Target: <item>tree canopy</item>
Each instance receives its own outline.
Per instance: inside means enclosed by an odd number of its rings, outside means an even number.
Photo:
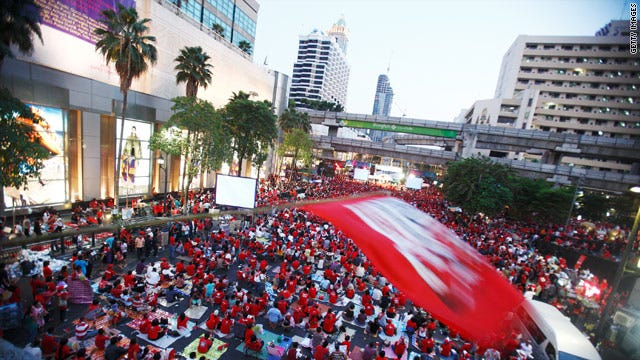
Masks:
[[[178,97],[173,99],[174,104],[172,108],[174,113],[161,131],[153,133],[150,140],[150,149],[161,151],[172,156],[183,157],[182,182],[182,191],[184,195],[189,188],[195,176],[219,169],[222,163],[231,159],[231,141],[220,113],[216,110],[210,102],[193,97]]]
[[[311,123],[308,114],[301,112],[296,111],[295,106],[295,100],[289,100],[288,108],[279,116],[278,122],[280,127],[285,133],[289,133],[295,129],[299,129],[307,133],[311,132]]]
[[[481,212],[491,216],[502,215],[521,220],[552,221],[562,223],[566,220],[573,195],[573,189],[565,187],[555,187],[550,183],[541,179],[532,179],[520,176],[507,166],[495,163],[485,156],[466,159],[449,164],[446,174],[443,179],[443,190],[448,201],[459,206],[472,213]]]
[[[242,161],[245,159],[251,159],[251,156],[265,150],[272,145],[278,134],[276,122],[276,117],[272,110],[271,103],[267,101],[253,101],[249,99],[250,94],[241,91],[238,93],[234,93],[230,101],[225,107],[223,111],[224,119],[233,143],[233,149],[239,161],[240,173],[242,173]]]
[[[343,112],[344,108],[340,103],[336,103],[328,101],[321,100],[297,99],[296,102],[300,107],[305,108],[324,111]]]
[[[186,83],[186,96],[197,96],[198,88],[202,86],[205,90],[211,82],[212,78],[211,68],[214,67],[209,63],[210,57],[200,46],[195,47],[186,47],[180,50],[180,54],[175,59],[176,65],[174,69],[177,71],[176,76],[176,83],[179,84],[183,82]]]
[[[283,142],[278,149],[279,155],[284,157],[289,155],[292,159],[292,175],[294,174],[297,168],[297,161],[301,159],[304,165],[310,165],[313,153],[313,142],[308,133],[300,129],[293,129],[292,131],[285,133]]]
[[[101,11],[102,17],[101,22],[105,28],[95,28],[94,32],[99,38],[95,45],[95,49],[103,55],[107,64],[114,63],[120,79],[120,90],[123,95],[122,116],[121,120],[120,135],[116,157],[114,183],[114,195],[116,207],[118,203],[121,155],[124,132],[124,122],[126,115],[128,92],[134,79],[139,77],[146,72],[150,64],[155,64],[157,60],[157,50],[153,44],[156,40],[154,36],[146,35],[149,29],[148,24],[151,20],[147,18],[140,20],[135,7],[126,7],[118,2],[116,9],[105,9]]]
[[[238,42],[238,48],[242,51],[248,54],[251,54],[252,52],[252,44],[249,42],[245,40],[242,40]]]
[[[40,7],[36,4],[34,0],[5,0],[0,7],[0,70],[6,57],[14,58],[11,46],[15,45],[21,53],[29,54],[33,51],[34,47],[33,41],[35,36],[42,41],[42,35],[40,27]]]

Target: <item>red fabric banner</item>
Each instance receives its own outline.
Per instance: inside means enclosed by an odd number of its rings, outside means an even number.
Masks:
[[[581,254],[575,264],[574,269],[576,270],[580,269],[583,263],[586,259],[586,255],[582,254]]]
[[[350,237],[383,275],[417,305],[427,310],[437,319],[456,329],[464,336],[482,344],[489,344],[502,337],[509,323],[508,319],[523,300],[523,296],[487,261],[472,247],[460,239],[448,228],[422,211],[399,199],[387,196],[373,196],[356,199],[306,205],[303,208],[329,221],[345,234]]]

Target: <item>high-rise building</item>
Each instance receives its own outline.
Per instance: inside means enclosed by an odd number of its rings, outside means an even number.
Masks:
[[[227,40],[237,46],[242,41],[246,41],[251,44],[252,48],[255,48],[255,44],[256,26],[259,8],[259,3],[255,0],[214,0],[198,1],[176,0],[169,0],[169,2],[177,6],[181,12],[185,14],[193,20],[201,24],[208,29],[212,29],[215,24],[219,25],[223,31],[221,35]]]
[[[382,74],[378,77],[372,115],[376,115],[389,116],[391,107],[393,100],[393,90],[390,84],[388,76],[384,74]]]
[[[640,139],[640,56],[630,53],[628,21],[612,21],[592,36],[519,36],[504,56],[494,99],[478,101],[463,117],[465,122],[541,130],[558,133],[576,134],[609,138]],[[623,172],[632,171],[633,164],[619,161],[605,161],[586,158],[577,154],[566,155],[552,161],[589,168]],[[522,154],[504,153],[507,157],[520,158],[533,154]]]
[[[305,36],[300,36],[297,60],[294,65],[290,93],[290,98],[296,100],[297,105],[301,105],[300,100],[303,99],[334,102],[345,106],[347,98],[347,92],[350,68],[346,58],[346,51],[348,40],[348,34],[342,17],[331,29],[328,33],[316,30]]]
[[[373,115],[389,116],[393,99],[393,90],[390,84],[388,76],[385,74],[381,74],[378,78],[372,114]],[[377,130],[372,130],[367,133],[373,141],[380,141],[386,136],[388,132]]]

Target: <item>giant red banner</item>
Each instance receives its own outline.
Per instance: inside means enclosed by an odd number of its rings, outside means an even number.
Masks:
[[[459,331],[465,336],[481,344],[488,344],[500,337],[509,317],[523,300],[523,296],[474,249],[456,236],[451,230],[420,210],[401,200],[386,196],[374,196],[356,199],[306,205],[305,209],[331,222],[344,233],[352,239],[383,275],[415,303],[430,312],[433,316]]]

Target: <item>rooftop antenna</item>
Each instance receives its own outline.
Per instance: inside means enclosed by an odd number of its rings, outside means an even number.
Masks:
[[[388,62],[387,70],[387,74],[389,74],[390,70],[390,66],[393,53],[393,51],[391,51]]]

